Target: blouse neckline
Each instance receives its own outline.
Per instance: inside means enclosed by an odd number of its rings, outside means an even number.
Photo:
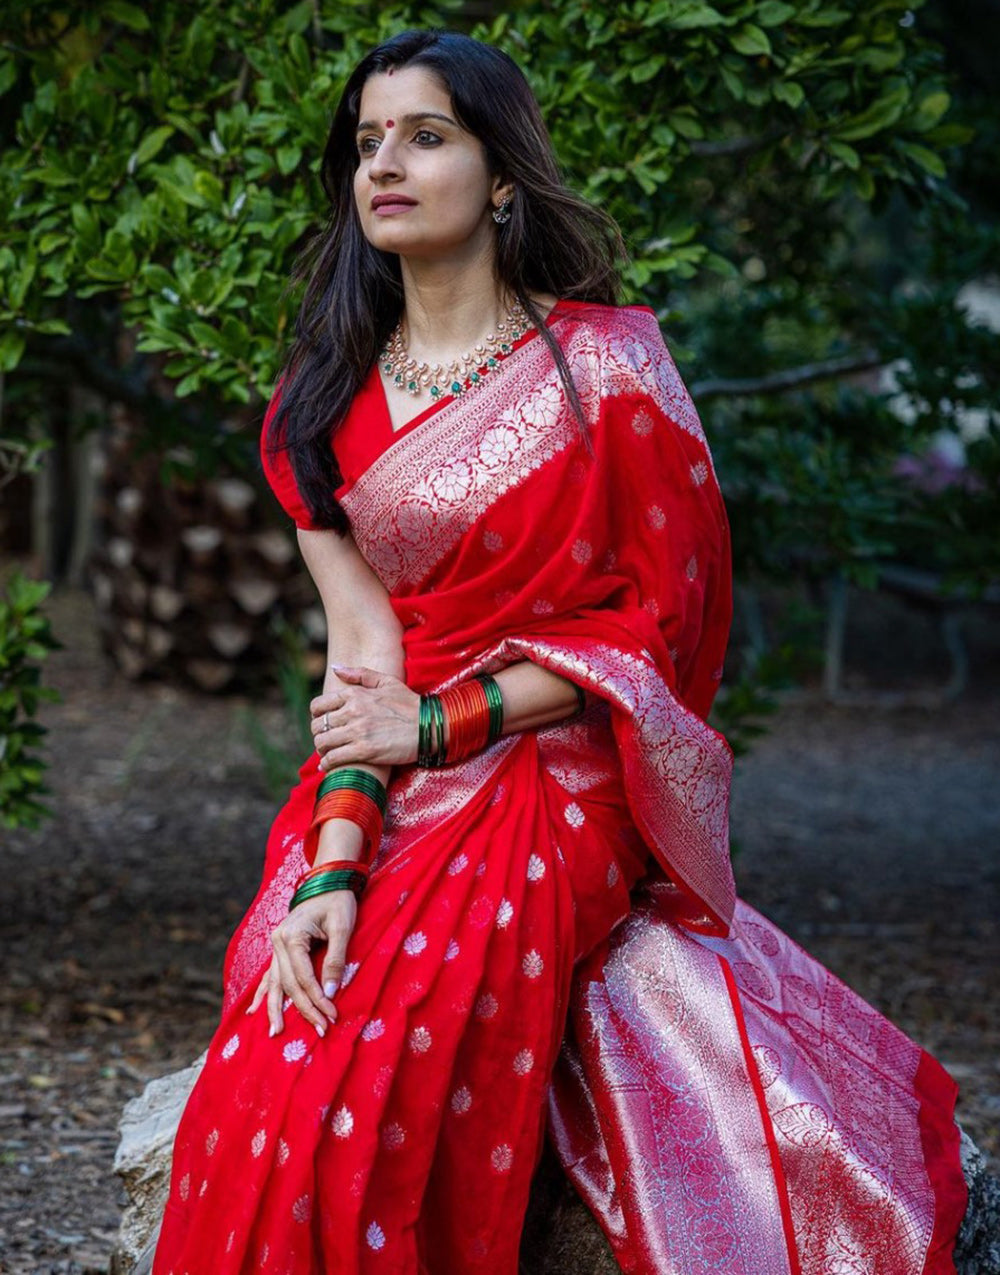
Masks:
[[[374,377],[379,391],[380,409],[382,418],[383,432],[387,433],[390,443],[405,436],[438,411],[442,406],[452,403],[458,395],[444,395],[428,405],[426,409],[418,414],[398,429],[393,429],[386,388],[376,362],[369,376]],[[567,304],[562,298],[558,298],[550,310],[544,321],[544,326],[549,327],[559,317],[560,313]],[[540,330],[536,327],[532,327],[515,342],[511,349],[511,354],[540,335]],[[502,362],[495,371],[500,371],[503,366]]]

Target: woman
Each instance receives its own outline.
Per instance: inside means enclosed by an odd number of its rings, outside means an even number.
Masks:
[[[718,685],[731,616],[726,515],[698,419],[648,310],[614,308],[614,228],[562,186],[531,90],[506,55],[458,35],[406,32],[366,57],[345,86],[322,165],[332,221],[311,262],[297,341],[265,422],[263,461],[324,601],[330,633],[328,678],[311,711],[316,750],[271,831],[263,886],[228,951],[224,1018],[179,1130],[156,1272],[515,1272],[520,1231],[546,1122],[565,1166],[630,1272],[945,1272],[964,1202],[950,1080],[937,1064],[734,896],[726,829],[731,752],[704,720]],[[379,844],[383,784],[389,800]]]

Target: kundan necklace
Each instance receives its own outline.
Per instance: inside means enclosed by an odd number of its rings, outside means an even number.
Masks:
[[[506,356],[511,353],[514,345],[530,328],[532,322],[520,301],[515,301],[504,317],[480,344],[448,365],[421,363],[410,357],[402,332],[402,319],[395,328],[379,357],[380,367],[398,389],[417,398],[426,388],[433,400],[449,394],[458,396],[474,386]]]

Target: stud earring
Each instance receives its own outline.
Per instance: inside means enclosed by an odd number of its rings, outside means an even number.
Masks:
[[[499,208],[495,208],[492,215],[495,222],[499,225],[506,224],[510,219],[511,215],[510,208],[511,200],[509,197],[504,199]]]

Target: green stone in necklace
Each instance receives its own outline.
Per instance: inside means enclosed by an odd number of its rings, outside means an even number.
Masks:
[[[382,370],[396,388],[418,398],[426,388],[433,401],[449,394],[457,397],[479,383],[511,353],[516,343],[531,327],[530,318],[520,302],[516,301],[494,331],[488,334],[485,341],[449,365],[419,363],[410,357],[402,334],[402,319],[397,325],[379,356]]]

